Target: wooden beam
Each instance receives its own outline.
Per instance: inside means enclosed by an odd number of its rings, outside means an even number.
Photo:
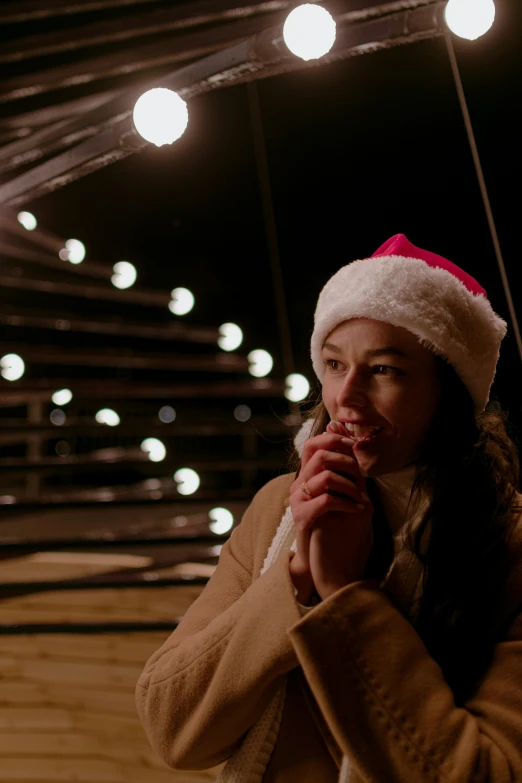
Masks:
[[[57,346],[32,345],[25,343],[10,343],[2,341],[2,349],[3,353],[15,353],[21,356],[27,364],[57,366],[103,367],[133,369],[158,369],[162,370],[222,373],[247,373],[249,365],[247,359],[234,353],[217,353],[213,355],[201,356],[186,354],[179,355],[152,353],[139,354],[130,350],[125,352],[109,349],[103,350],[77,349],[65,350]]]
[[[158,0],[48,0],[44,3],[40,0],[15,0],[15,2],[3,3],[0,7],[0,23],[7,24],[13,24],[44,19],[53,17],[70,16],[83,13],[91,13],[97,11],[101,11],[112,8],[123,8],[137,4],[154,3]]]
[[[110,78],[123,77],[128,84],[129,74],[135,74],[160,67],[189,61],[220,50],[261,31],[271,24],[277,24],[282,17],[280,12],[267,20],[264,16],[255,17],[220,25],[196,32],[174,34],[167,40],[158,41],[139,46],[134,45],[124,50],[101,55],[54,67],[13,77],[0,81],[0,103],[6,103],[49,92],[53,92],[80,84],[93,83]]]
[[[113,44],[155,34],[187,29],[198,26],[262,15],[269,15],[275,12],[287,10],[291,5],[290,0],[253,0],[249,3],[241,3],[236,0],[206,0],[202,2],[182,3],[167,8],[163,5],[140,14],[121,16],[76,27],[73,34],[69,28],[17,38],[4,42],[0,50],[0,63],[11,63],[29,59],[97,46],[109,47]]]
[[[35,379],[31,384],[16,382],[7,382],[0,378],[0,407],[13,407],[25,405],[32,401],[49,401],[56,390],[67,387],[71,389],[76,400],[85,399],[119,400],[158,399],[162,400],[224,398],[235,400],[246,400],[260,397],[283,398],[285,385],[282,380],[270,378],[258,378],[212,383],[145,384],[140,382],[128,383],[100,380],[94,381],[86,379],[79,382],[71,378]]]
[[[38,311],[34,313],[21,311],[17,309],[15,314],[4,313],[0,311],[0,324],[9,327],[30,328],[64,332],[62,331],[115,336],[126,336],[170,342],[183,342],[216,345],[219,335],[219,329],[212,327],[205,327],[170,321],[155,324],[115,320],[111,321],[105,321],[75,317],[71,312],[62,312]]]

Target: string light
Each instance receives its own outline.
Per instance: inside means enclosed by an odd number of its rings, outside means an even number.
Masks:
[[[164,423],[170,423],[174,421],[176,417],[176,411],[170,406],[163,406],[160,410],[158,414],[159,419]]]
[[[84,244],[80,240],[74,239],[70,239],[65,242],[65,247],[59,251],[59,256],[61,260],[68,261],[73,264],[76,265],[80,263],[85,259],[86,251]]]
[[[177,489],[180,494],[185,495],[189,495],[196,492],[200,485],[200,478],[196,471],[189,468],[181,468],[175,472],[173,477],[177,484]]]
[[[59,390],[54,393],[51,398],[55,404],[60,406],[68,404],[72,399],[73,395],[70,389],[66,388]]]
[[[111,281],[114,286],[122,290],[130,288],[135,282],[137,278],[137,270],[132,263],[125,261],[121,261],[114,264],[113,269],[114,273],[111,278]]]
[[[18,354],[11,353],[3,356],[0,360],[1,376],[8,381],[15,381],[20,379],[23,375],[25,371],[25,364],[22,358]]]
[[[287,376],[286,381],[285,397],[289,400],[295,402],[299,402],[306,398],[310,390],[310,385],[306,377],[298,373],[294,373]]]
[[[150,461],[157,462],[163,461],[166,456],[166,447],[159,439],[153,438],[146,438],[141,444],[141,450],[147,453]]]
[[[323,7],[311,4],[305,4],[296,8],[288,15],[283,28],[283,38],[289,50],[297,56],[306,61],[320,58],[330,51],[335,41],[336,35],[336,24],[330,13]]]
[[[238,421],[243,422],[248,421],[251,417],[251,409],[246,405],[242,404],[237,406],[234,410],[234,416]]]
[[[495,17],[495,6],[493,0],[449,0],[446,6],[445,13],[446,22],[451,31],[460,37],[470,40],[474,40],[485,34],[492,27]]]
[[[273,360],[271,355],[266,351],[262,349],[257,349],[252,351],[248,354],[249,368],[249,373],[256,377],[264,377],[270,372],[273,366]]]
[[[159,147],[166,144],[171,144],[183,135],[188,123],[188,111],[186,102],[174,91],[164,88],[154,88],[144,93],[136,102],[133,113],[133,118],[136,129],[143,138]]]
[[[50,414],[50,419],[53,424],[57,426],[62,426],[66,420],[66,416],[63,410],[59,408],[52,410]]]
[[[177,315],[184,315],[191,311],[195,302],[194,296],[190,290],[182,287],[179,287],[172,290],[171,295],[171,300],[168,306],[171,312]]]
[[[212,532],[218,535],[228,532],[232,527],[234,522],[234,518],[232,514],[228,509],[221,507],[216,507],[209,512],[209,517],[212,521],[209,523],[209,527]]]
[[[111,409],[105,408],[100,410],[96,413],[95,418],[98,423],[103,424],[110,426],[116,426],[120,424],[120,418],[116,412]]]
[[[240,327],[233,323],[224,323],[219,328],[219,336],[217,342],[219,347],[226,351],[234,351],[240,346],[243,340],[243,333]]]
[[[22,211],[17,215],[17,219],[26,230],[30,231],[34,230],[37,226],[37,221],[35,217],[32,213],[26,211]]]

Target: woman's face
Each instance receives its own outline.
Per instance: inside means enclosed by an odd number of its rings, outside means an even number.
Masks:
[[[323,401],[331,418],[343,422],[348,430],[353,430],[353,422],[361,423],[362,429],[355,428],[355,433],[371,439],[357,444],[354,451],[363,476],[368,477],[394,472],[418,459],[421,446],[440,400],[440,387],[434,355],[427,349],[420,345],[415,335],[405,329],[379,321],[363,318],[355,318],[340,324],[326,338],[322,351],[325,370],[322,392]],[[369,425],[383,428],[374,435],[364,428]]]

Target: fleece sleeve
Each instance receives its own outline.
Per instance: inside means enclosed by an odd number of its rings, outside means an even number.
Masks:
[[[351,584],[333,594],[299,620],[288,632],[309,685],[332,733],[362,779],[378,783],[520,783],[522,779],[522,613],[512,624],[503,641],[496,646],[494,660],[472,698],[462,707],[457,707],[451,690],[443,677],[442,670],[430,655],[417,632],[372,579]]]
[[[281,477],[270,482],[257,494],[240,523],[223,546],[217,568],[201,594],[191,606],[177,628],[147,663],[136,687],[136,702],[139,715],[151,745],[169,766],[178,769],[205,769],[222,763],[237,749],[246,733],[262,714],[290,671],[297,666],[297,659],[287,631],[301,616],[289,570],[290,551],[283,552],[264,574],[253,579],[253,536],[258,525],[266,524],[267,508],[274,515],[274,493],[281,493]],[[280,519],[284,509],[282,500],[278,514]]]

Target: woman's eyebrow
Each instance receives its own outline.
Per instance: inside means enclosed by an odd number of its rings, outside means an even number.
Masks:
[[[384,355],[390,355],[399,356],[408,359],[412,358],[404,351],[396,346],[385,346],[385,347],[369,350],[365,352],[365,358],[373,358]],[[322,349],[326,349],[338,354],[343,353],[339,347],[332,343],[325,342]]]

